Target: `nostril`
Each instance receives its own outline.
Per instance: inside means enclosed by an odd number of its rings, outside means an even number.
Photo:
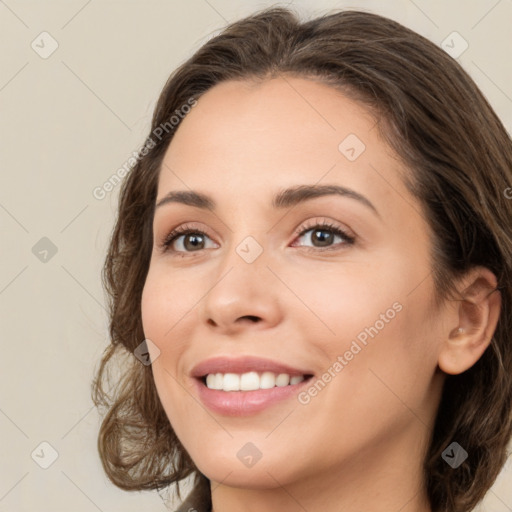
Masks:
[[[247,318],[252,321],[254,322],[258,322],[260,320],[259,317],[251,315],[247,315],[241,318]]]

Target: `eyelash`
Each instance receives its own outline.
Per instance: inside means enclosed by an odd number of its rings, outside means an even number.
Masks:
[[[202,250],[196,251],[177,251],[170,248],[173,242],[183,235],[194,234],[210,238],[206,232],[198,228],[190,227],[185,224],[175,229],[168,234],[160,245],[161,252],[173,252],[182,255],[189,254],[193,254]],[[295,231],[294,236],[300,238],[309,231],[321,230],[329,232],[344,239],[343,246],[355,244],[355,237],[349,235],[343,230],[336,225],[325,222],[319,223],[317,222],[310,225],[303,225],[300,229]],[[307,251],[318,252],[322,252],[332,250],[339,250],[339,244],[323,248],[313,247],[304,247]]]

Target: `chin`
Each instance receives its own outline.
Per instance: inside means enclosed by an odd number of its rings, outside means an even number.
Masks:
[[[226,486],[246,489],[259,490],[273,489],[283,484],[283,475],[277,471],[272,472],[268,472],[262,467],[258,469],[254,468],[233,468],[233,463],[225,465],[205,468],[205,471],[200,470],[208,479]]]
[[[198,458],[193,458],[195,464],[201,473],[210,480],[226,486],[258,490],[269,489],[277,487],[284,484],[290,480],[291,474],[289,463],[285,461],[283,457],[276,456],[269,459],[263,454],[259,460],[251,465],[245,465],[237,456],[237,450],[230,451],[218,450],[201,454]]]

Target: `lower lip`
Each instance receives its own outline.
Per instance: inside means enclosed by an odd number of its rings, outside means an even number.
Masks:
[[[230,391],[214,390],[209,388],[199,379],[195,379],[198,393],[200,399],[203,404],[212,411],[222,415],[237,416],[245,416],[257,413],[274,404],[281,401],[292,397],[296,397],[301,388],[309,384],[310,377],[297,384],[284,386],[278,386],[268,389],[261,389],[250,391]]]

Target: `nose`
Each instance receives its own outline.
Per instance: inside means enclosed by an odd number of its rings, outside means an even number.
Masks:
[[[242,258],[233,249],[219,265],[218,273],[210,283],[210,288],[200,305],[201,320],[211,329],[215,330],[219,334],[233,335],[248,329],[254,329],[259,330],[273,327],[281,321],[283,316],[282,305],[280,301],[281,284],[274,274],[268,267],[269,259],[264,251],[255,261],[248,263]]]

